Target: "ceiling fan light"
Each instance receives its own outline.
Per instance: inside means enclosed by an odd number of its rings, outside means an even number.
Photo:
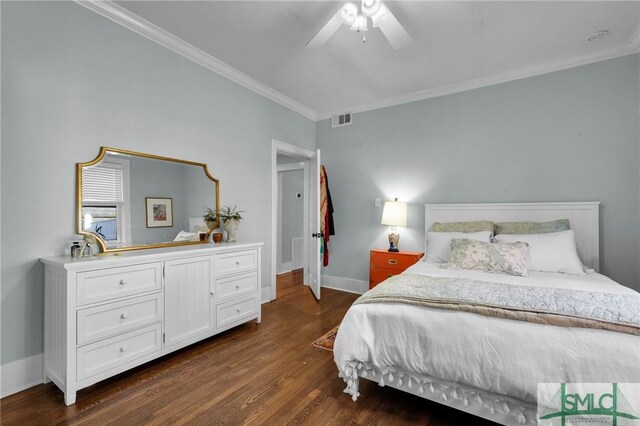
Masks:
[[[349,2],[344,5],[341,10],[341,16],[343,20],[346,25],[353,25],[357,22],[358,10],[357,6],[353,3]]]
[[[378,13],[382,6],[382,0],[362,0],[361,5],[361,10],[363,15],[367,17],[371,17]]]
[[[380,4],[380,8],[379,9],[375,14],[371,16],[372,22],[373,27],[378,27],[380,23],[385,17],[389,11],[387,7],[383,4]]]
[[[356,19],[356,20],[352,26],[351,25],[351,30],[359,32],[363,31],[367,31],[367,17],[363,15],[359,14]]]

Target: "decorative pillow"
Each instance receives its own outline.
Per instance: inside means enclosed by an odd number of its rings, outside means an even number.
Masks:
[[[426,256],[424,256],[425,261],[435,263],[443,263],[448,261],[451,250],[451,240],[455,238],[463,238],[487,242],[490,242],[491,236],[491,232],[487,231],[483,231],[474,233],[452,232],[427,232],[426,251]]]
[[[486,272],[497,273],[519,276],[527,276],[527,253],[529,246],[526,242],[504,243],[500,243],[496,244],[466,239],[453,239],[451,242],[451,255],[448,263],[445,263],[440,267],[445,269],[466,270],[477,270]]]
[[[543,234],[530,234],[496,235],[494,239],[498,242],[527,242],[530,247],[527,257],[527,270],[534,271],[552,272],[570,274],[584,274],[583,266],[579,258],[575,241],[575,235],[573,230]]]
[[[561,219],[547,222],[501,222],[495,223],[495,234],[541,234],[565,231],[570,229],[570,223],[568,219]]]
[[[443,223],[435,222],[433,225],[433,232],[457,232],[472,233],[484,231],[488,231],[493,233],[494,229],[494,223],[490,221],[472,221],[468,222],[457,222]]]

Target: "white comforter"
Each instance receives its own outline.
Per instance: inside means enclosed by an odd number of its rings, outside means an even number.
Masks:
[[[340,326],[334,347],[334,359],[341,372],[349,361],[361,361],[384,371],[391,367],[410,374],[423,375],[472,387],[532,403],[536,402],[537,384],[545,382],[588,382],[609,383],[640,382],[640,336],[595,329],[562,327],[489,317],[471,313],[397,304],[360,304],[350,308]],[[440,269],[438,264],[419,262],[404,272],[435,276],[462,277],[480,280],[533,286],[563,288],[620,293],[635,293],[630,289],[620,285],[600,274],[572,275],[530,272],[530,277],[517,277],[473,271],[455,271]]]

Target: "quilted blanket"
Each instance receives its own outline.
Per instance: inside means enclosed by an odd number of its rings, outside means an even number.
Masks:
[[[469,312],[494,317],[567,327],[578,327],[602,329],[636,335],[640,335],[640,294],[621,294],[557,288],[549,288],[491,282],[462,278],[437,277],[409,274],[401,274],[388,279],[360,297],[354,304],[381,303],[398,303]]]

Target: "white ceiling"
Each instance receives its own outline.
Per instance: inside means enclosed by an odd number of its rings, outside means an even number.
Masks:
[[[640,46],[640,2],[521,2],[452,1],[448,2],[385,1],[389,8],[414,40],[402,50],[394,50],[379,30],[370,28],[366,45],[361,44],[361,36],[344,26],[321,49],[309,49],[304,46],[344,2],[285,1],[119,1],[119,5],[294,101],[312,111],[313,118],[324,118],[340,112],[356,112],[499,82],[636,52]],[[606,39],[590,42],[584,40],[589,34],[604,29],[611,31]]]

